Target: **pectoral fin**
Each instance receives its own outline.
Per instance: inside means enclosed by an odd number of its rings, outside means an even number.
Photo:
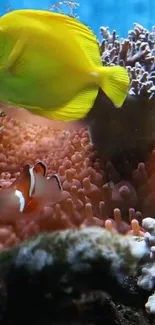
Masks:
[[[8,70],[11,74],[13,74],[19,70],[21,64],[21,60],[20,59],[22,54],[24,50],[25,45],[25,41],[24,38],[20,37],[19,41],[18,39],[10,54],[4,66],[4,68]]]

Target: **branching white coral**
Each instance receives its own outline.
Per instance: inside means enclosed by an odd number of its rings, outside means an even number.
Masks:
[[[150,259],[149,263],[144,264],[142,268],[142,273],[140,277],[139,275],[138,281],[138,285],[142,288],[149,291],[153,290],[155,287],[155,220],[152,218],[145,218],[143,221],[142,225],[147,232],[146,233],[144,237],[144,240],[150,248]],[[155,292],[149,297],[148,301],[145,306],[147,311],[151,313],[155,313]]]

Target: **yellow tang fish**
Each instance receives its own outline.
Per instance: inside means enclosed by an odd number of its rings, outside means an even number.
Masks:
[[[91,30],[76,19],[62,14],[38,10],[17,10],[8,13],[0,18],[0,101],[12,105],[26,108],[33,113],[51,119],[63,121],[75,121],[85,117],[94,104],[99,89],[100,87],[116,106],[121,107],[126,97],[129,87],[129,77],[125,68],[119,66],[107,67],[103,67],[98,46],[97,40]]]

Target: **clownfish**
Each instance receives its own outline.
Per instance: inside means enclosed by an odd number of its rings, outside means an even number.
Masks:
[[[53,204],[61,200],[62,196],[62,190],[61,183],[57,174],[54,174],[46,179],[46,166],[41,162],[37,162],[32,168],[27,164],[23,169],[19,176],[8,188],[0,190],[0,219],[4,217],[12,220],[17,214],[21,215],[21,213],[25,214],[29,214],[37,209],[41,209],[42,206],[47,203]]]
[[[59,13],[37,10],[16,10],[6,14],[0,18],[0,102],[19,107],[23,107],[32,113],[52,120],[63,121],[77,121],[83,119],[91,109],[94,103],[100,88],[110,99],[116,107],[121,107],[127,95],[130,83],[128,72],[124,67],[118,66],[103,66],[96,37],[91,30],[79,21],[74,18]],[[8,111],[4,106],[4,110],[8,115]]]

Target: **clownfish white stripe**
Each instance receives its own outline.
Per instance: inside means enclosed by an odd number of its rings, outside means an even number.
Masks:
[[[32,197],[33,190],[35,185],[35,183],[34,170],[33,172],[34,167],[33,167],[29,169],[30,179],[30,183],[29,196]]]
[[[15,195],[19,198],[20,212],[23,212],[25,205],[25,200],[23,195],[21,191],[17,190],[15,190]]]

